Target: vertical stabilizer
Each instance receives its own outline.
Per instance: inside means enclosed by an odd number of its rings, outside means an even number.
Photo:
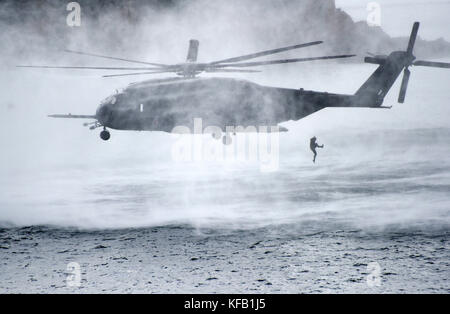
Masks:
[[[404,103],[408,84],[410,76],[409,66],[415,65],[413,51],[420,25],[419,22],[415,22],[413,26],[409,41],[408,46],[406,51],[399,51],[393,52],[388,56],[378,56],[365,58],[366,63],[380,64],[378,68],[371,76],[361,87],[355,94],[359,99],[359,103],[370,103],[374,106],[381,106],[383,100],[399,76],[403,71],[403,77],[398,102]]]

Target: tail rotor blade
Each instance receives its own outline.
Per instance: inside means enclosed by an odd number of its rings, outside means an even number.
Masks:
[[[399,103],[404,103],[406,95],[408,85],[410,76],[410,72],[409,69],[406,68],[404,71],[404,75],[402,80],[400,92],[398,100]]]
[[[450,68],[450,63],[438,62],[434,62],[418,60],[413,63],[414,66],[424,66],[428,67],[445,68]]]
[[[413,27],[410,38],[409,43],[407,49],[407,53],[411,55],[412,55],[418,32],[420,24],[419,22],[415,22],[413,26]]]

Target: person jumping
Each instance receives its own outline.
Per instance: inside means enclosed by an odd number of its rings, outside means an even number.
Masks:
[[[314,137],[310,139],[310,148],[311,150],[314,154],[313,162],[315,163],[315,160],[317,155],[316,148],[323,148],[324,146],[325,145],[320,145],[316,143],[317,139],[314,135]]]

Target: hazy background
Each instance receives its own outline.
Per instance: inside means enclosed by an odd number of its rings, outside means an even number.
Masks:
[[[230,224],[242,227],[259,226],[261,222],[293,221],[303,214],[326,208],[345,212],[347,206],[337,202],[325,207],[313,188],[310,202],[291,198],[307,186],[315,187],[314,178],[317,172],[356,181],[346,174],[358,170],[370,178],[377,167],[367,168],[364,162],[376,161],[381,166],[386,161],[388,165],[386,172],[399,170],[399,164],[419,161],[439,172],[440,165],[447,157],[450,108],[448,86],[450,71],[413,67],[406,104],[396,104],[400,82],[396,82],[385,103],[392,110],[354,109],[326,109],[300,121],[284,123],[290,131],[281,135],[280,172],[267,176],[261,174],[257,163],[174,163],[171,158],[172,136],[160,133],[113,131],[110,142],[100,141],[98,132],[83,127],[81,120],[50,119],[45,115],[55,113],[92,114],[102,99],[139,78],[100,79],[105,72],[55,71],[13,68],[20,64],[129,65],[93,58],[66,55],[59,50],[63,47],[157,62],[181,62],[185,59],[188,39],[200,39],[200,61],[208,61],[310,40],[330,39],[323,46],[284,54],[279,56],[304,56],[351,52],[352,40],[344,45],[337,44],[336,36],[344,36],[340,30],[332,27],[341,21],[350,29],[353,22],[343,13],[337,13],[335,22],[324,22],[334,11],[331,1],[309,1],[308,8],[303,1],[285,1],[286,7],[270,1],[197,1],[160,7],[151,6],[140,11],[146,19],[126,20],[114,7],[98,8],[94,19],[82,10],[82,28],[70,28],[65,25],[66,10],[53,0],[55,10],[34,7],[36,14],[20,22],[25,11],[3,20],[5,49],[1,55],[2,72],[0,88],[0,140],[2,151],[0,158],[0,222],[17,225],[46,224],[83,227],[130,227],[176,223],[190,223],[197,225],[227,218]],[[353,62],[335,63],[294,64],[266,67],[262,74],[235,75],[265,85],[352,94],[377,67],[359,63],[365,55],[359,55]],[[424,21],[418,34],[428,41],[448,35],[447,23],[441,22],[447,14],[448,4],[429,4],[426,11],[435,18],[426,17],[422,5],[389,5],[382,0],[382,29],[395,36],[405,36],[398,46],[403,47],[414,21]],[[400,191],[381,203],[364,196],[355,206],[368,206],[366,214],[383,222],[393,217],[390,211],[374,211],[374,208],[398,208],[402,213],[413,204],[419,221],[430,216],[427,193],[406,200]],[[355,20],[364,18],[365,5],[351,1],[338,1],[336,6],[348,11]],[[319,165],[312,165],[307,141],[315,134],[327,149],[319,152]],[[448,216],[444,210],[449,199],[439,194],[436,216],[448,224]],[[313,26],[296,17],[309,15],[320,18]],[[412,130],[433,129],[425,134],[403,132],[398,135],[395,130]],[[348,219],[358,224],[368,220],[362,214]],[[4,1],[1,11],[4,17],[11,9]],[[353,199],[345,193],[339,196],[342,200]],[[262,195],[273,195],[272,201],[264,200]],[[294,182],[285,181],[288,175],[296,178]],[[336,170],[341,164],[350,167]],[[307,8],[317,10],[308,15]],[[47,18],[36,21],[43,13]]]
[[[450,1],[446,0],[433,0],[429,1],[419,0],[377,0],[376,3],[380,4],[382,12],[381,21],[383,29],[392,36],[404,36],[410,29],[411,20],[415,19],[421,22],[424,26],[419,35],[425,39],[432,40],[441,37],[450,41],[450,27],[448,27],[448,20],[447,16],[450,11]],[[367,14],[367,4],[374,1],[362,0],[336,0],[336,6],[341,8],[356,20],[366,20]]]

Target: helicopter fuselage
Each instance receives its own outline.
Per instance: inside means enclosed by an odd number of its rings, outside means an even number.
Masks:
[[[99,107],[96,113],[96,117],[100,124],[113,129],[124,130],[138,130],[171,132],[175,126],[185,126],[189,128],[193,128],[194,119],[201,118],[203,126],[216,126],[224,130],[229,126],[275,126],[284,121],[300,119],[326,107],[342,107],[359,106],[353,95],[342,95],[283,88],[261,86],[253,82],[228,78],[194,78],[175,81],[153,83],[152,81],[139,83],[132,85],[123,91],[107,98]]]
[[[201,126],[218,128],[226,133],[228,138],[230,127],[248,132],[250,126],[262,133],[262,129],[274,131],[273,127],[285,121],[300,119],[327,107],[344,107],[391,108],[382,106],[384,99],[399,76],[403,73],[398,102],[404,103],[412,66],[421,66],[437,68],[450,68],[450,63],[418,60],[413,54],[420,22],[414,22],[406,51],[395,51],[387,55],[374,55],[364,58],[364,62],[379,65],[373,73],[353,95],[337,94],[304,90],[263,86],[249,81],[230,78],[195,78],[201,72],[212,72],[243,73],[256,71],[241,69],[248,67],[318,60],[347,58],[355,55],[344,55],[248,62],[244,61],[286,51],[320,44],[320,41],[269,50],[208,63],[196,63],[199,41],[195,40],[190,41],[186,62],[173,65],[150,63],[79,52],[75,53],[125,61],[142,63],[155,66],[152,68],[83,67],[61,66],[19,66],[24,67],[129,70],[153,70],[146,72],[106,75],[106,77],[164,73],[172,72],[183,77],[149,80],[132,84],[122,92],[111,96],[104,100],[98,108],[95,115],[54,114],[49,117],[58,118],[96,119],[94,122],[84,124],[92,129],[103,127],[100,137],[104,140],[111,138],[107,128],[122,130],[160,131],[171,132],[178,127],[191,130],[196,133],[196,122],[201,119]],[[274,130],[286,131],[280,128]]]

